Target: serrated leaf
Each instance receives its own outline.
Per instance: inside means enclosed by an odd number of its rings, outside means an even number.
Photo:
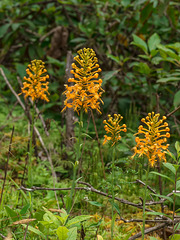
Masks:
[[[160,44],[161,40],[158,34],[156,33],[154,33],[148,40],[148,45],[150,52],[151,52],[156,49],[158,44]]]
[[[156,172],[149,172],[151,173],[162,177],[165,178],[174,183],[174,180],[173,180],[167,176],[163,174]]]
[[[170,163],[163,163],[163,165],[167,168],[175,175],[176,174],[176,170],[174,166]]]
[[[69,228],[68,236],[67,240],[76,240],[77,238],[77,227],[75,227],[70,229]]]
[[[134,40],[131,44],[135,45],[139,47],[147,54],[148,50],[148,48],[146,42],[144,41],[139,37],[133,34],[133,40]]]
[[[56,232],[58,236],[59,240],[66,240],[68,238],[68,234],[69,230],[64,226],[62,226],[58,227],[58,229],[56,231]]]
[[[85,221],[91,218],[93,216],[86,215],[83,215],[75,217],[67,222],[66,226],[68,227],[75,224]]]
[[[176,109],[179,105],[180,107],[180,90],[177,92],[176,93],[174,96],[173,104]]]

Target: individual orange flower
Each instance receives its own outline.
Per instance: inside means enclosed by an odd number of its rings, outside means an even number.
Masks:
[[[31,97],[33,102],[40,98],[41,99],[46,101],[49,102],[49,100],[46,95],[47,93],[49,96],[48,87],[49,82],[47,82],[47,80],[49,77],[49,75],[45,75],[45,74],[47,71],[45,68],[44,64],[46,64],[43,61],[39,60],[34,60],[27,66],[30,67],[26,69],[26,73],[30,76],[28,77],[24,77],[24,80],[27,81],[23,83],[23,87],[21,88],[22,92],[20,94],[24,93],[26,99],[29,95]]]
[[[114,114],[114,118],[109,115],[108,116],[108,123],[105,119],[103,122],[105,125],[104,127],[107,134],[109,133],[112,135],[110,136],[104,135],[105,138],[103,143],[104,145],[107,141],[111,141],[112,142],[112,146],[118,142],[121,138],[120,133],[121,131],[125,132],[127,131],[126,126],[126,124],[124,124],[120,126],[120,124],[119,124],[123,118],[120,114]]]
[[[102,79],[98,79],[99,77],[99,72],[101,72],[101,69],[99,67],[98,60],[95,53],[92,49],[88,48],[84,48],[82,51],[82,49],[77,52],[79,54],[73,59],[76,61],[76,65],[74,62],[72,65],[73,70],[71,70],[71,72],[74,76],[74,78],[70,78],[69,77],[68,82],[73,82],[74,84],[73,86],[69,86],[65,84],[66,89],[64,93],[62,93],[66,95],[66,99],[64,102],[65,108],[61,111],[64,111],[68,106],[68,108],[72,108],[79,113],[80,109],[84,109],[86,113],[89,109],[96,109],[100,114],[100,102],[102,102],[101,97],[103,90],[101,87],[102,83]]]
[[[135,140],[137,144],[134,148],[135,154],[131,157],[133,157],[137,154],[139,154],[139,156],[146,155],[152,167],[154,165],[157,160],[157,159],[166,161],[165,153],[168,151],[169,144],[163,145],[163,144],[167,142],[167,138],[171,137],[170,136],[168,124],[167,122],[163,122],[167,119],[164,115],[159,121],[160,114],[154,114],[154,112],[151,113],[148,113],[148,115],[146,118],[142,118],[141,121],[147,125],[147,129],[141,125],[139,126],[138,133],[134,135],[140,134],[144,135],[144,138],[142,138],[136,137]]]

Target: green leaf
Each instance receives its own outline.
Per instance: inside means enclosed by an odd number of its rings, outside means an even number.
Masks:
[[[180,90],[177,92],[176,93],[174,96],[173,104],[176,109],[180,104]]]
[[[167,168],[175,175],[176,174],[176,170],[174,166],[170,163],[163,163],[163,165]]]
[[[86,215],[83,215],[75,217],[67,222],[66,226],[68,227],[75,224],[85,221],[91,218],[93,216]]]
[[[57,215],[54,215],[52,212],[48,211],[44,206],[43,208],[45,211],[46,212],[43,217],[44,220],[47,221],[54,222],[52,223],[56,225],[57,228],[60,224],[60,223],[57,217]]]
[[[172,240],[179,240],[180,238],[180,234],[176,234],[172,236],[171,235],[169,239]]]
[[[176,183],[176,188],[179,189],[180,189],[180,181],[179,179]]]
[[[180,192],[178,193],[173,193],[175,196],[180,197]]]
[[[171,152],[166,152],[167,156],[168,154],[176,163],[176,159],[175,155]]]
[[[162,56],[162,57],[166,59],[167,57],[167,55],[172,58],[172,61],[174,59],[179,60],[179,56],[173,51],[165,46],[164,46],[160,44],[158,44],[157,47],[159,49]]]
[[[150,237],[150,240],[158,240],[158,239],[154,237]]]
[[[156,49],[158,44],[160,44],[161,40],[158,34],[156,33],[154,33],[148,40],[148,45],[150,52],[151,52]]]
[[[4,36],[6,33],[10,25],[10,23],[6,23],[8,24],[4,24],[4,25],[0,27],[0,38],[4,37]]]
[[[175,148],[177,152],[180,152],[180,142],[178,141],[176,141],[175,144]]]
[[[180,228],[180,223],[176,223],[175,227],[174,228],[175,231],[178,231]]]
[[[48,61],[47,62],[58,67],[63,67],[64,66],[64,62],[62,62],[57,59],[53,58],[49,56],[47,56]]]
[[[62,226],[58,227],[58,229],[56,231],[56,232],[58,236],[59,240],[66,240],[68,238],[68,234],[69,230],[65,227],[63,226]]]
[[[8,215],[9,216],[10,216],[13,221],[14,223],[14,221],[18,221],[19,219],[18,213],[13,210],[7,206],[5,206],[5,209]]]
[[[39,230],[31,226],[28,226],[28,229],[30,231],[36,234],[44,239],[47,239],[45,235]],[[27,226],[27,225],[23,224],[21,225],[24,226],[25,229]]]
[[[30,204],[29,203],[23,207],[20,212],[21,215],[25,215],[30,207]]]
[[[18,63],[16,65],[16,70],[18,74],[21,78],[21,79],[25,78],[23,77],[26,76],[26,66],[22,64]]]
[[[147,4],[146,3],[145,7],[143,7],[142,11],[140,13],[140,20],[143,25],[144,23],[150,16],[153,10],[153,4],[151,3]]]
[[[172,182],[175,183],[174,180],[173,180],[167,176],[163,174],[156,172],[151,172],[149,173],[154,174],[162,177],[167,179]]]
[[[155,195],[154,196],[166,199],[170,202],[173,203],[173,199],[170,197],[163,195],[151,193],[151,195]]]
[[[103,207],[104,205],[98,202],[94,201],[88,201],[88,203],[90,203],[92,205],[99,207]]]
[[[167,217],[170,218],[172,218],[170,216],[161,212],[146,212],[147,215],[155,215],[162,216],[162,215]]]
[[[105,82],[110,79],[120,71],[118,70],[114,70],[116,71],[112,71],[104,72],[103,75],[103,82]]]
[[[172,77],[162,78],[156,81],[159,83],[163,83],[176,81],[180,81],[180,78],[179,77],[175,77],[171,76]]]
[[[139,37],[133,34],[133,39],[134,41],[130,44],[132,44],[139,47],[140,48],[147,54],[148,50],[148,48],[146,42],[144,41]]]
[[[77,227],[75,227],[70,229],[69,228],[68,236],[67,240],[76,240],[77,238]]]
[[[111,54],[107,53],[106,55],[108,55],[106,56],[119,64],[120,62],[120,60],[118,56],[115,56]]]

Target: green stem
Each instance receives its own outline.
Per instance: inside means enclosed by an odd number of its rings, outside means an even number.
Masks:
[[[142,240],[144,240],[144,239],[145,233],[144,235],[145,231],[145,221],[146,217],[145,212],[145,206],[147,195],[147,188],[148,178],[150,167],[149,162],[148,164],[148,168],[146,172],[146,178],[145,185],[146,183],[144,192],[143,205],[143,220],[142,235]]]
[[[80,160],[81,150],[80,152],[81,144],[81,135],[82,131],[83,119],[83,109],[81,109],[80,114],[79,129],[79,133],[77,145],[77,148],[76,161],[73,168],[73,178],[71,190],[70,194],[71,204],[71,210],[73,205],[74,192],[76,184],[76,179],[78,164],[79,158]]]
[[[112,214],[111,229],[111,239],[113,240],[113,236],[114,222],[114,218],[113,220],[114,214],[114,201],[115,197],[114,190],[114,184],[115,172],[114,170],[115,166],[115,162],[114,164],[115,160],[115,146],[113,146],[112,153],[112,170],[111,181],[111,185],[112,189],[111,187],[112,199]]]
[[[33,102],[32,118],[31,126],[30,135],[29,153],[28,168],[28,181],[31,188],[33,186],[33,182],[32,167],[32,160],[33,148],[32,144],[33,140],[33,131],[34,127],[35,111],[35,102]]]

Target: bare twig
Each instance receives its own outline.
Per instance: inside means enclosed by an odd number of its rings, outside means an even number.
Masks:
[[[11,148],[12,140],[14,132],[14,125],[13,127],[10,140],[9,149],[8,153],[7,158],[5,169],[5,174],[2,188],[1,192],[0,205],[1,205],[3,194],[6,180],[8,168],[9,158],[11,152]]]
[[[145,234],[147,234],[153,232],[166,226],[167,224],[168,223],[164,223],[157,225],[158,226],[151,227],[145,230]],[[138,238],[142,236],[142,233],[140,232],[136,234],[128,239],[129,240],[133,240]]]
[[[180,106],[178,107],[174,110],[166,115],[166,117],[170,117],[172,115],[177,111],[180,109]]]
[[[77,190],[81,190],[90,191],[106,197],[111,198],[112,198],[112,195],[110,195],[104,192],[100,191],[96,189],[91,185],[89,183],[81,182],[83,181],[79,181],[76,183],[85,185],[88,187],[78,187],[74,188]],[[60,191],[67,190],[71,190],[71,188],[49,188],[37,187],[33,186],[32,188],[26,188],[22,186],[21,185],[21,190],[29,191],[44,190]],[[124,204],[130,205],[131,206],[136,207],[140,209],[144,209],[143,208],[142,204],[136,204],[127,200],[116,197],[115,196],[115,200],[116,200]],[[154,211],[147,208],[146,207],[146,211],[150,212],[154,212]]]
[[[2,234],[0,232],[0,236],[4,239],[7,238]]]
[[[141,184],[145,186],[146,184],[140,180],[138,179],[137,178],[136,182]],[[152,192],[155,194],[157,193],[148,185],[147,184],[147,188]]]

